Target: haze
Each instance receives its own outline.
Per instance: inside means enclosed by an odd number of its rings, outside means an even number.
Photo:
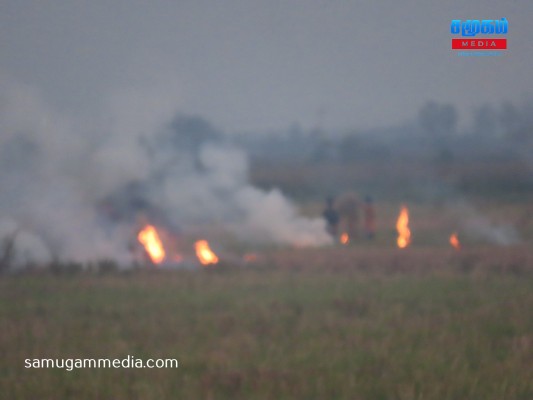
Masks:
[[[257,131],[285,128],[294,123],[309,128],[318,125],[327,128],[365,128],[398,124],[414,115],[428,99],[450,104],[467,114],[474,107],[486,102],[496,104],[504,100],[519,101],[532,93],[533,37],[530,18],[533,14],[533,4],[528,0],[506,1],[370,1],[315,0],[281,1],[150,1],[33,1],[3,0],[0,5],[0,80],[26,86],[39,95],[50,108],[62,115],[89,121],[100,119],[114,99],[146,96],[152,107],[203,116],[226,132]],[[502,57],[459,57],[450,49],[450,19],[498,19],[503,17],[509,20],[509,49]],[[134,104],[132,114],[145,107]]]

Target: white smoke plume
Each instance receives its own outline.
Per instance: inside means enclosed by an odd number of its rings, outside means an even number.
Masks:
[[[517,244],[521,242],[520,236],[515,227],[510,224],[495,223],[475,209],[474,207],[465,201],[460,201],[452,207],[454,211],[460,219],[464,230],[471,238],[484,240],[492,244],[505,246]]]
[[[237,237],[292,245],[321,245],[330,242],[321,219],[299,217],[296,208],[277,190],[266,192],[248,184],[248,159],[242,150],[229,145],[202,119],[174,119],[177,105],[173,90],[130,90],[110,99],[106,108],[108,115],[98,116],[93,126],[79,126],[51,110],[34,90],[0,76],[0,185],[2,192],[0,199],[0,238],[14,236],[17,263],[47,262],[53,259],[84,261],[111,258],[127,263],[130,257],[128,247],[135,232],[135,215],[140,212],[159,223],[185,230],[190,225],[213,222],[221,223]]]

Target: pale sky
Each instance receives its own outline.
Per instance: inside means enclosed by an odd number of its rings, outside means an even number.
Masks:
[[[529,0],[406,1],[336,0],[151,0],[0,0],[0,78],[33,87],[57,113],[88,119],[100,113],[108,98],[124,92],[139,96],[146,91],[177,111],[201,115],[226,131],[265,130],[286,127],[295,122],[307,128],[316,125],[319,119],[325,128],[361,128],[396,124],[416,115],[418,109],[427,100],[453,103],[464,113],[484,102],[518,101],[533,94],[533,2]],[[503,17],[509,20],[508,49],[501,57],[459,57],[451,48],[450,23],[452,19],[499,19]]]

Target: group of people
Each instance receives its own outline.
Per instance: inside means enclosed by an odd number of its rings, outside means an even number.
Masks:
[[[366,196],[361,205],[358,196],[354,193],[345,193],[337,199],[329,196],[326,200],[326,205],[322,215],[326,222],[326,228],[329,234],[337,241],[341,240],[346,243],[347,239],[351,241],[359,237],[359,215],[362,210],[363,217],[362,234],[368,239],[374,239],[376,232],[376,213],[373,200],[370,196]]]

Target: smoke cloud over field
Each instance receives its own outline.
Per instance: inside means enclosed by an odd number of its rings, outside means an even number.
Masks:
[[[483,240],[489,243],[504,246],[517,244],[521,242],[520,235],[514,226],[510,224],[495,223],[478,211],[472,205],[465,201],[460,201],[454,205],[453,210],[460,219],[463,229],[467,235],[475,239]]]
[[[238,148],[227,144],[215,129],[202,119],[175,115],[176,100],[170,96],[161,96],[173,90],[162,91],[132,90],[111,98],[104,108],[108,114],[96,117],[93,124],[81,127],[57,114],[29,87],[1,79],[0,108],[0,233],[4,249],[11,243],[16,263],[43,262],[56,258],[84,261],[108,257],[124,262],[129,260],[128,246],[134,236],[141,214],[145,220],[175,231],[215,222],[242,239],[298,245],[321,245],[329,242],[322,220],[301,217],[288,199],[279,190],[264,191],[248,184],[248,162],[246,154]]]

